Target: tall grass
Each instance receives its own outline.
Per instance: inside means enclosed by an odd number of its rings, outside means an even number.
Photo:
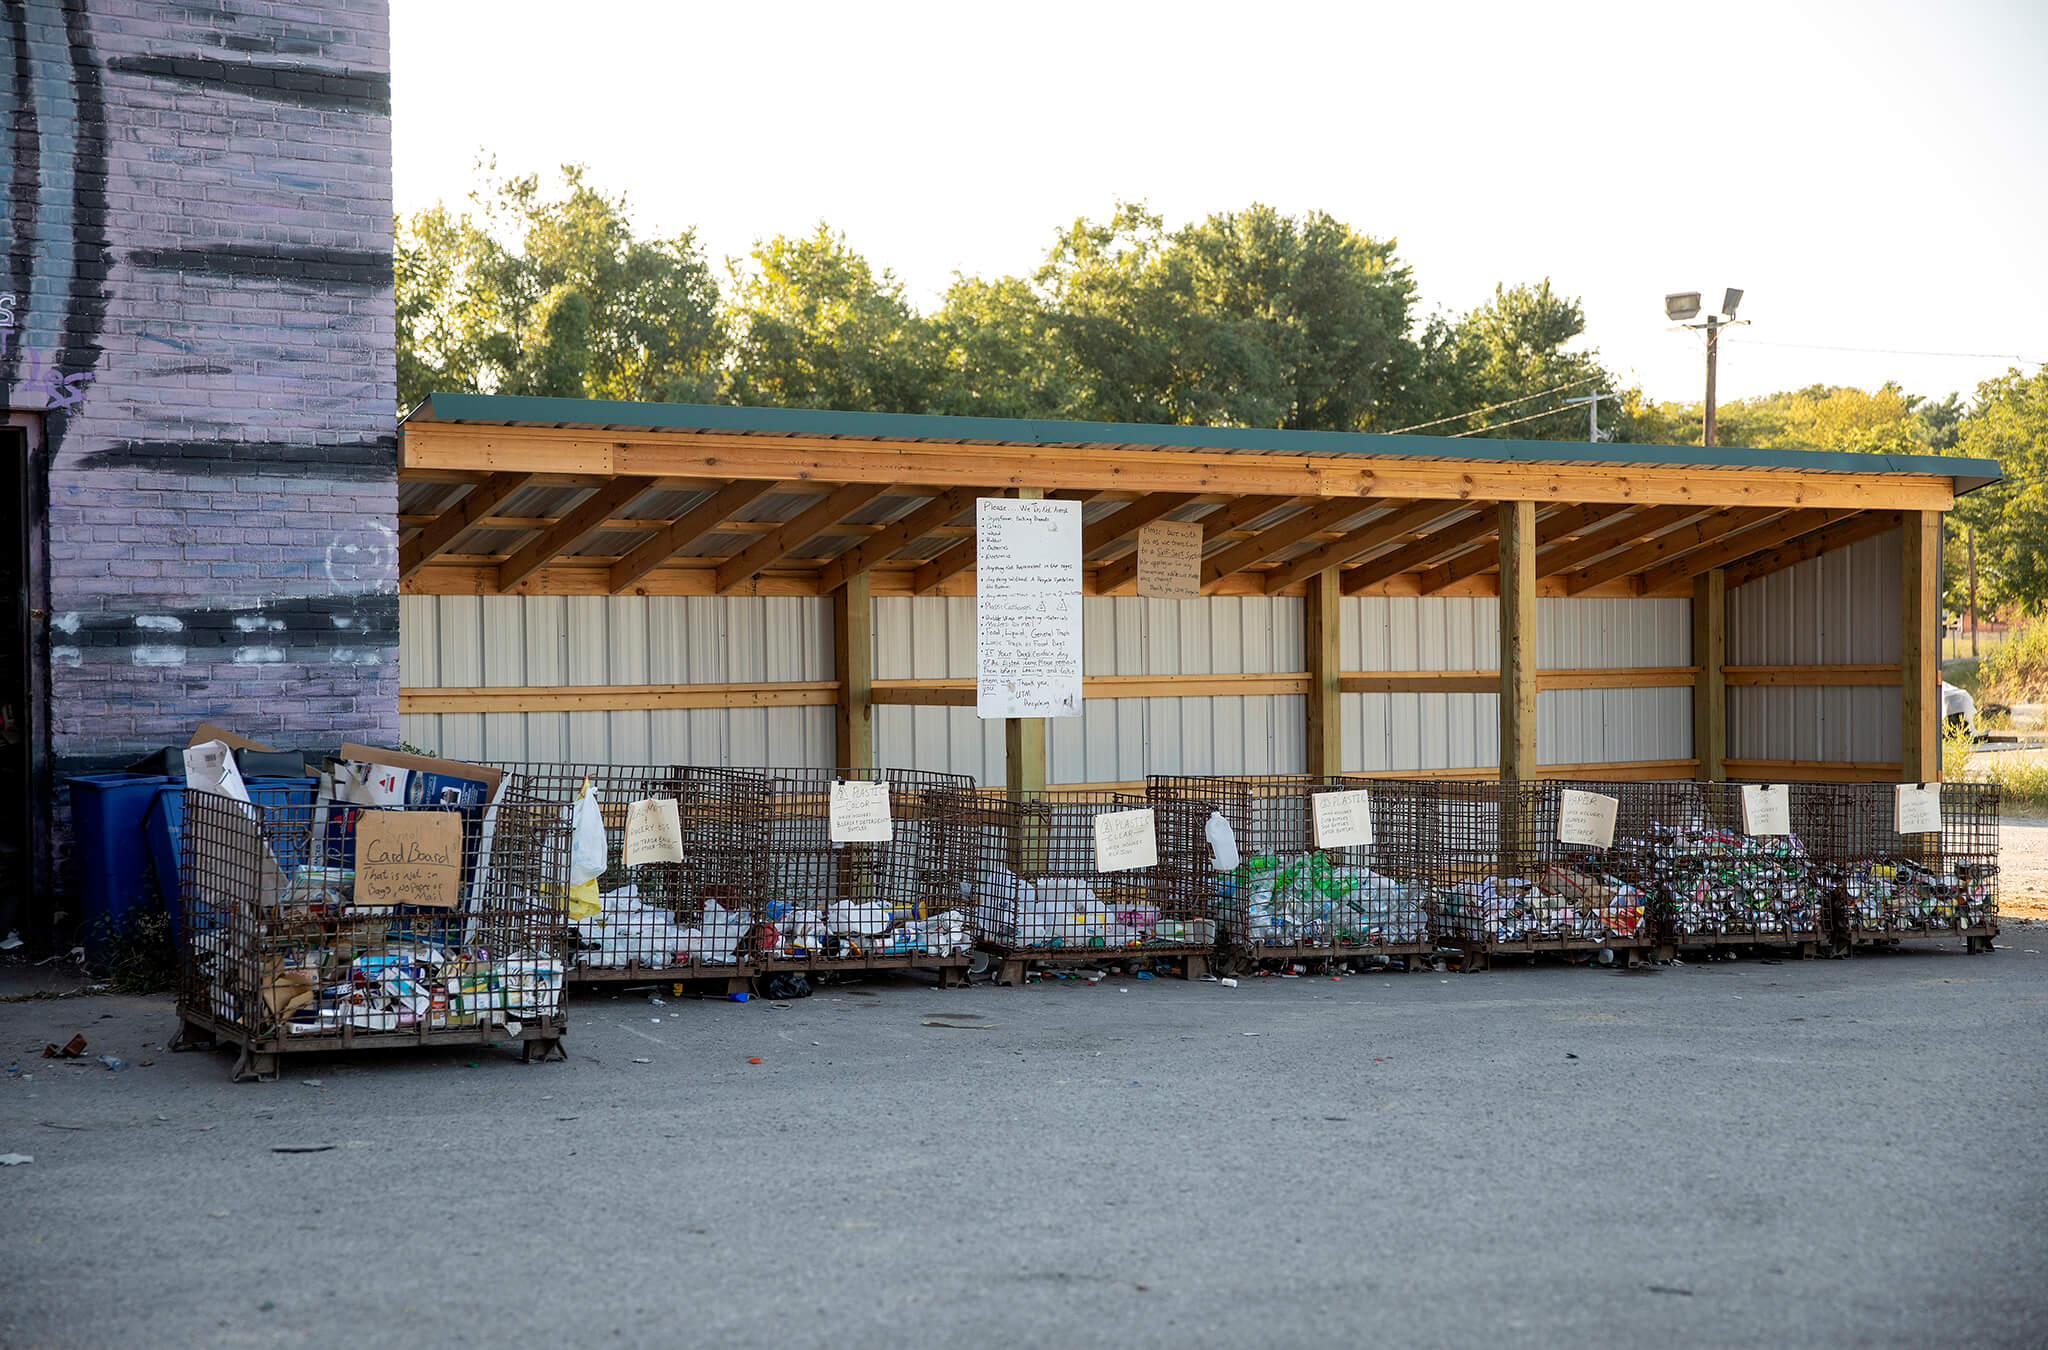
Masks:
[[[2048,700],[2048,622],[2033,620],[2013,629],[2008,639],[1989,651],[1979,665],[1979,698],[2003,703],[2038,702]]]

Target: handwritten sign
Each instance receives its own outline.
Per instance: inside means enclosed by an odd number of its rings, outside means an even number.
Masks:
[[[1200,595],[1204,530],[1199,522],[1157,521],[1140,527],[1138,536],[1136,590],[1138,595],[1151,598],[1194,598]]]
[[[1373,835],[1368,791],[1361,789],[1318,793],[1311,796],[1316,847],[1326,849],[1373,845]]]
[[[1578,790],[1563,790],[1560,794],[1557,838],[1559,843],[1606,849],[1612,845],[1618,802],[1614,797]]]
[[[1082,708],[1082,626],[1081,507],[1077,501],[977,499],[976,580],[977,602],[977,713],[983,719],[1080,716]]]
[[[1939,784],[1898,784],[1895,791],[1895,829],[1898,834],[1938,833],[1941,829],[1940,788]]]
[[[1744,785],[1741,790],[1745,832],[1752,836],[1781,836],[1790,834],[1789,789],[1786,785]]]
[[[828,804],[829,816],[829,836],[832,842],[889,842],[893,840],[893,824],[887,783],[876,781],[835,781],[831,784]]]
[[[462,873],[462,818],[459,812],[365,810],[357,820],[355,903],[364,906],[408,905],[417,907],[451,909],[459,905]]]
[[[624,848],[624,863],[628,868],[653,863],[680,863],[683,859],[678,802],[667,798],[652,798],[633,802],[629,805]]]
[[[1110,872],[1155,866],[1158,860],[1154,812],[1150,807],[1125,811],[1104,813],[1094,817],[1096,868],[1098,872]]]

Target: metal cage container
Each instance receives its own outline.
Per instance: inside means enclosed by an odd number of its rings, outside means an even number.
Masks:
[[[491,806],[395,805],[374,810],[404,815],[449,813],[459,817],[459,867],[452,906],[358,903],[356,844],[368,808],[316,801],[302,791],[255,789],[248,803],[213,793],[188,792],[183,817],[177,999],[183,1048],[225,1040],[241,1049],[234,1076],[274,1077],[281,1055],[303,1051],[520,1041],[526,1052],[558,1050],[565,1023],[561,1003],[563,966],[552,944],[557,914],[550,896],[566,882],[555,870],[567,822],[509,777]]]
[[[1746,828],[1742,784],[1677,780],[1649,783],[1650,819],[1646,835],[1627,841],[1651,899],[1655,936],[1663,954],[1682,946],[1792,944],[1810,954],[1827,935],[1827,886],[1813,848],[1826,835],[1830,799],[1819,785],[1787,784],[1790,834],[1753,836]]]
[[[1831,804],[1826,834],[1819,849],[1834,896],[1833,932],[1837,942],[1852,949],[1855,943],[1927,937],[1963,936],[1970,951],[1989,951],[1998,929],[1999,831],[2001,790],[1996,784],[1948,783],[1940,785],[1940,832],[1902,835],[1896,829],[1896,786],[1886,783],[1825,784]]]

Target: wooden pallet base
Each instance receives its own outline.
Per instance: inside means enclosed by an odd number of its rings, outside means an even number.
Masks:
[[[1838,955],[1851,956],[1857,947],[1905,941],[1937,941],[1959,938],[1964,940],[1966,954],[1988,954],[1994,950],[1994,940],[1999,930],[1995,923],[1964,928],[1931,930],[1923,929],[1889,930],[1848,929],[1837,934],[1835,941]]]
[[[1296,963],[1306,965],[1311,973],[1328,973],[1328,967],[1343,963],[1387,956],[1405,970],[1425,968],[1436,958],[1435,942],[1357,948],[1303,947],[1259,947],[1233,949],[1230,954],[1234,962],[1241,966],[1252,967],[1265,962]]]
[[[996,983],[1000,985],[1022,985],[1031,964],[1099,964],[1135,960],[1174,960],[1182,963],[1184,978],[1191,981],[1205,978],[1214,953],[1212,949],[1172,948],[1096,948],[1027,950],[985,947],[997,961]]]
[[[1687,934],[1662,939],[1653,949],[1652,959],[1667,962],[1676,958],[1680,950],[1708,950],[1733,947],[1755,947],[1781,951],[1801,960],[1814,959],[1819,956],[1824,945],[1831,946],[1830,940],[1819,934],[1811,934],[1774,937],[1732,934],[1709,935]]]
[[[1598,943],[1565,939],[1532,941],[1523,943],[1495,944],[1448,939],[1446,944],[1461,954],[1460,970],[1464,973],[1475,973],[1490,970],[1493,959],[1503,956],[1571,955],[1576,954],[1592,955],[1604,950],[1614,953],[1616,967],[1637,969],[1655,950],[1649,943],[1640,941],[1625,944],[1612,942]]]
[[[258,1036],[206,1014],[183,1010],[180,1029],[169,1045],[173,1051],[191,1051],[232,1046],[239,1052],[230,1076],[233,1081],[275,1081],[285,1058],[316,1053],[410,1050],[425,1048],[471,1048],[509,1041],[520,1044],[522,1063],[567,1058],[561,1043],[567,1026],[560,1015],[540,1021],[523,1022],[516,1032],[503,1025],[451,1028],[437,1030],[417,1028],[391,1032],[359,1032],[350,1027],[335,1035],[279,1037]]]

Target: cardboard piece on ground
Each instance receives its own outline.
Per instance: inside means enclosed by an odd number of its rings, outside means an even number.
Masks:
[[[1094,817],[1094,834],[1097,871],[1103,873],[1156,866],[1158,860],[1155,815],[1151,807],[1134,810],[1104,813]]]
[[[197,746],[205,742],[218,740],[237,750],[245,749],[265,753],[277,753],[276,748],[253,740],[207,722],[201,722],[188,742],[188,747]]]
[[[362,906],[405,906],[452,909],[460,904],[462,873],[462,816],[455,811],[401,811],[367,810],[356,823],[355,902]]]
[[[504,776],[503,770],[345,742],[340,749],[340,759],[347,761],[360,762],[422,774],[478,782],[484,785],[483,801],[493,801]]]
[[[1744,785],[1741,790],[1745,832],[1752,836],[1782,836],[1791,834],[1788,785]]]
[[[1618,802],[1616,798],[1597,793],[1567,789],[1560,793],[1557,835],[1558,843],[1606,849],[1612,846]]]
[[[1937,833],[1941,831],[1940,784],[1897,784],[1895,791],[1895,831],[1900,834]]]
[[[1136,591],[1139,596],[1150,598],[1195,598],[1200,596],[1204,528],[1200,522],[1178,522],[1161,520],[1146,524],[1138,531]]]
[[[652,863],[680,863],[683,859],[678,802],[667,798],[652,798],[632,802],[629,806],[625,830],[624,865],[630,868]]]
[[[852,781],[838,780],[831,784],[828,804],[830,841],[835,842],[889,842],[893,840],[893,824],[887,783],[878,781]]]
[[[1313,822],[1317,848],[1369,847],[1374,843],[1368,791],[1363,789],[1312,793]]]

